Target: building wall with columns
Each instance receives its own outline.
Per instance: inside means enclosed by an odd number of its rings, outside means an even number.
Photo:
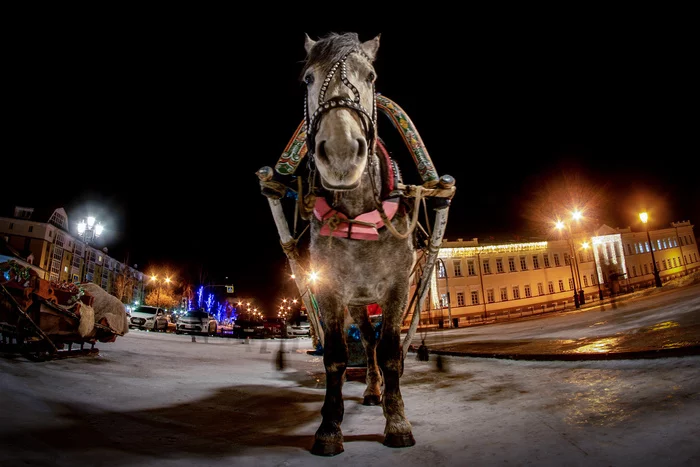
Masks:
[[[431,283],[430,292],[421,314],[421,322],[446,325],[450,317],[460,323],[478,321],[504,315],[533,314],[575,306],[574,291],[584,298],[584,304],[597,301],[612,294],[629,292],[654,285],[651,251],[646,250],[652,246],[662,283],[700,270],[700,258],[692,224],[688,221],[673,222],[670,227],[649,231],[651,246],[647,240],[647,233],[602,226],[594,232],[573,234],[570,238],[537,242],[493,244],[479,244],[478,239],[443,242]]]

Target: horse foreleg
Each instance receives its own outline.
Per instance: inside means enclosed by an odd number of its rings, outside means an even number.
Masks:
[[[355,323],[359,327],[362,342],[366,352],[366,388],[363,395],[363,405],[373,406],[381,404],[381,391],[382,379],[377,362],[376,353],[377,340],[375,334],[375,330],[371,323],[365,306],[356,306],[354,307],[349,307],[349,312]]]
[[[344,322],[341,312],[340,317],[330,317],[324,313],[324,364],[326,372],[326,391],[324,403],[321,411],[323,420],[315,435],[315,440],[311,452],[316,455],[327,456],[333,456],[343,452],[343,435],[340,427],[344,413],[344,404],[342,396],[342,387],[348,360],[348,352],[344,332]],[[323,304],[319,307],[323,310]]]
[[[413,446],[415,442],[412,432],[412,426],[405,416],[403,399],[400,391],[399,382],[402,371],[402,352],[400,338],[400,325],[402,310],[394,308],[383,307],[382,324],[382,332],[378,347],[378,355],[379,365],[382,371],[385,385],[383,399],[383,410],[386,421],[384,445],[391,447],[404,447]]]

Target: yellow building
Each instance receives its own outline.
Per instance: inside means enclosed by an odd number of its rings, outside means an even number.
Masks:
[[[421,322],[447,327],[451,317],[453,326],[503,317],[529,315],[572,307],[583,297],[583,304],[597,301],[604,297],[655,285],[652,253],[655,260],[661,283],[700,270],[700,259],[693,226],[689,221],[673,222],[669,228],[648,231],[651,246],[646,231],[632,232],[630,228],[614,229],[604,225],[594,232],[578,233],[556,240],[521,243],[479,244],[478,239],[450,241],[444,241],[439,253],[427,301],[421,314]]]
[[[106,248],[102,250],[96,249],[70,234],[67,214],[62,207],[49,212],[37,211],[33,208],[16,206],[11,217],[0,217],[0,234],[11,248],[19,252],[21,258],[25,260],[41,271],[42,278],[57,282],[92,282],[100,286],[105,290],[123,300],[134,301],[142,301],[144,296],[144,274],[129,265],[124,264],[109,256]],[[122,290],[125,283],[129,285],[127,290]]]

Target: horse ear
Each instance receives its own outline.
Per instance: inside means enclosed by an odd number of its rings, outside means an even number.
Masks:
[[[378,34],[375,38],[367,41],[361,44],[361,48],[364,53],[373,61],[375,60],[377,51],[379,47],[380,39],[381,34]]]
[[[311,50],[316,43],[316,41],[312,40],[305,32],[305,43],[304,45],[306,53],[309,54]]]

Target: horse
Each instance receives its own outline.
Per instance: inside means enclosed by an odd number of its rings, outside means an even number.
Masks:
[[[331,33],[314,41],[305,34],[306,57],[301,75],[305,88],[304,120],[309,164],[316,197],[310,222],[309,250],[311,267],[320,274],[314,290],[325,338],[323,359],[326,375],[326,388],[321,423],[315,434],[311,452],[316,455],[333,456],[344,451],[341,427],[344,411],[342,389],[348,361],[345,327],[347,312],[359,329],[366,352],[366,386],[363,396],[363,405],[382,405],[385,421],[383,445],[396,448],[414,446],[411,422],[406,417],[399,381],[403,371],[403,351],[400,337],[402,317],[408,303],[412,270],[416,262],[417,248],[415,235],[410,234],[410,208],[387,190],[387,179],[396,176],[396,167],[391,167],[378,137],[374,62],[380,45],[380,36],[361,42],[356,33]],[[378,339],[368,317],[367,307],[374,304],[381,308],[381,329]]]

